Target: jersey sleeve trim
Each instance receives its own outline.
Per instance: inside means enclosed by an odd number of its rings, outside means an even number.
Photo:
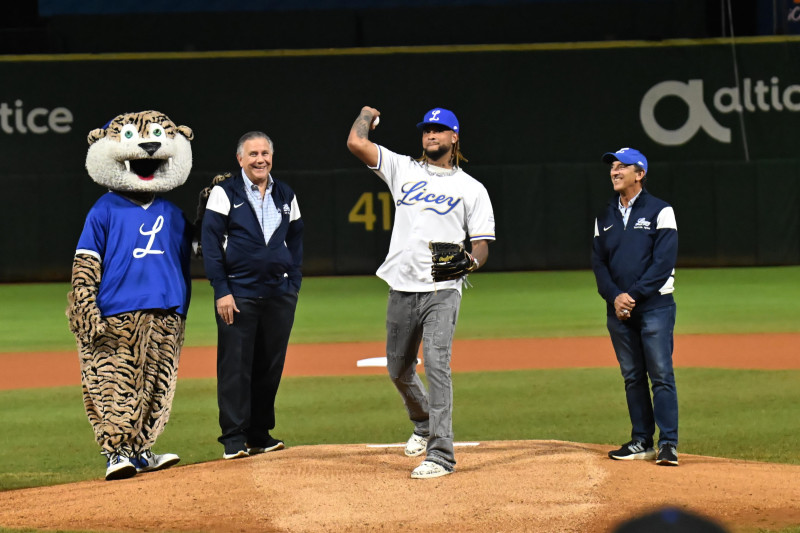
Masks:
[[[368,168],[372,170],[378,170],[381,168],[383,156],[382,152],[382,148],[381,146],[376,144],[377,145],[375,145],[378,151],[378,160],[376,166],[372,167],[374,166],[367,165]]]
[[[76,256],[80,254],[84,254],[92,256],[102,261],[102,259],[99,253],[93,250],[87,249],[77,249],[75,253]]]

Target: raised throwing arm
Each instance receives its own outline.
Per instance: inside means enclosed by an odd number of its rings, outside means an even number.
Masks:
[[[353,124],[350,131],[347,142],[348,149],[358,158],[367,165],[371,167],[377,166],[379,159],[378,147],[368,139],[369,131],[375,129],[374,119],[381,114],[377,109],[368,106],[364,106]]]

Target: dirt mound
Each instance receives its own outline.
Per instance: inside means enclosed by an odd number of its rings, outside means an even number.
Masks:
[[[250,458],[182,466],[115,482],[93,481],[0,493],[0,525],[49,529],[135,531],[268,532],[445,531],[472,532],[605,532],[625,518],[668,503],[709,516],[733,530],[744,527],[779,528],[800,523],[800,466],[759,463],[681,454],[679,468],[660,467],[649,461],[611,461],[606,456],[609,446],[552,441],[494,441],[456,447],[457,473],[432,480],[411,480],[408,475],[421,459],[405,457],[399,447],[373,447],[366,445],[333,445],[299,446]]]
[[[93,481],[58,486],[0,492],[0,525],[7,527],[107,531],[280,532],[434,531],[481,532],[606,532],[621,520],[662,505],[676,505],[714,518],[734,531],[749,528],[775,529],[800,524],[800,466],[750,462],[681,454],[679,468],[658,467],[651,462],[613,462],[606,457],[608,446],[550,441],[497,441],[456,448],[457,473],[433,480],[411,480],[408,474],[421,460],[406,458],[399,449],[349,445],[300,446],[251,458],[183,466],[115,482]],[[455,342],[453,371],[617,366],[608,338],[518,339]],[[800,334],[677,336],[675,367],[701,366],[735,368],[797,368],[796,346],[800,343]],[[385,368],[357,367],[358,359],[383,355],[383,343],[350,343],[329,345],[291,345],[285,375],[385,374]],[[0,389],[78,384],[79,374],[75,352],[4,354],[0,360]],[[183,378],[214,377],[214,348],[184,348],[179,376]],[[752,356],[769,352],[770,358]],[[27,372],[32,366],[42,371]]]

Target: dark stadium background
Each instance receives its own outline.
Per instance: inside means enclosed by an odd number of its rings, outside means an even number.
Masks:
[[[681,231],[679,266],[748,266],[800,264],[800,166],[796,137],[800,120],[799,4],[794,0],[507,0],[369,1],[365,0],[183,1],[26,0],[6,4],[0,19],[0,103],[6,114],[0,127],[0,177],[3,181],[5,230],[0,233],[0,281],[63,281],[69,278],[72,256],[87,210],[104,191],[87,177],[84,167],[87,133],[122,112],[156,109],[195,129],[193,172],[186,184],[167,195],[193,219],[199,190],[217,173],[234,169],[233,148],[240,133],[264,128],[276,141],[275,175],[295,187],[307,225],[305,273],[310,275],[373,274],[389,246],[385,186],[346,151],[344,139],[362,104],[380,108],[383,120],[372,139],[398,152],[417,155],[420,143],[414,124],[433,106],[451,107],[461,119],[468,171],[488,187],[495,208],[498,235],[487,270],[587,269],[593,217],[610,195],[607,170],[599,161],[601,153],[633,144],[651,159],[649,189],[675,206]],[[668,80],[704,82],[703,104],[711,109],[718,94],[739,91],[755,101],[754,86],[767,87],[767,106],[739,113],[710,111],[730,133],[730,142],[719,142],[702,130],[677,147],[648,138],[640,121],[640,102],[649,89]],[[73,117],[68,133],[15,131],[15,112],[23,119],[35,110],[68,109]],[[667,96],[653,110],[663,128],[676,128],[688,117],[686,104]],[[794,109],[775,109],[782,96]],[[202,263],[194,261],[193,274],[203,276]]]

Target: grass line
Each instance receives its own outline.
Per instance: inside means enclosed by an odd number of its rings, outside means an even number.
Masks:
[[[604,303],[597,294],[592,273],[588,271],[479,273],[470,276],[473,287],[465,290],[456,335],[458,339],[605,336]],[[678,303],[676,334],[800,332],[800,267],[767,267],[763,268],[687,269],[678,271],[675,296]],[[304,280],[291,343],[383,341],[387,285],[375,276],[349,277],[312,277]],[[2,352],[74,350],[75,344],[65,318],[67,284],[0,284],[0,301],[15,303],[0,307],[0,361]],[[213,315],[213,295],[207,280],[195,280],[187,325],[186,346],[213,346],[217,341]]]

